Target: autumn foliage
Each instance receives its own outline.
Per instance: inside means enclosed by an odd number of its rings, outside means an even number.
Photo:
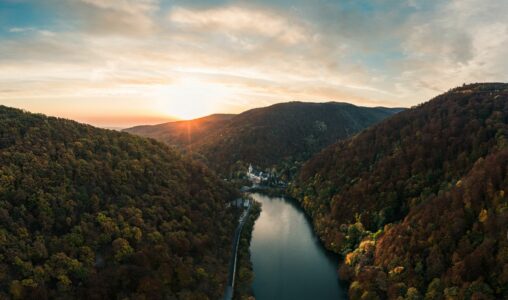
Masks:
[[[372,108],[355,106],[351,104],[334,102],[322,103],[289,102],[250,110],[238,115],[213,115],[203,118],[190,121],[176,122],[152,126],[143,126],[127,129],[128,132],[157,139],[170,145],[176,145],[199,158],[216,171],[229,177],[236,171],[245,169],[250,164],[262,169],[277,168],[290,172],[295,163],[304,161],[325,147],[349,136],[401,110],[379,107]]]
[[[450,91],[426,103],[398,114],[366,130],[350,139],[327,148],[304,166],[292,191],[313,218],[316,229],[329,248],[344,255],[345,261],[340,271],[342,277],[350,281],[350,297],[354,299],[396,298],[413,299],[508,299],[508,84],[469,84]]]
[[[122,133],[98,129],[70,121],[26,113],[18,110],[0,107],[0,299],[219,299],[222,295],[226,281],[232,234],[235,226],[233,213],[226,208],[226,202],[236,195],[203,166],[191,161],[160,143]]]

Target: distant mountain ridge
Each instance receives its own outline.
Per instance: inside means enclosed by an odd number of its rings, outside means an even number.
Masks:
[[[123,131],[141,136],[153,138],[163,142],[167,144],[181,147],[185,147],[192,144],[197,141],[204,138],[213,131],[218,130],[228,122],[231,119],[236,115],[233,114],[215,114],[196,119],[190,120],[166,122],[166,123],[154,125],[145,125],[124,129]]]
[[[292,192],[313,219],[316,230],[329,249],[344,255],[345,261],[341,268],[341,276],[351,282],[349,296],[353,299],[508,299],[508,84],[498,83],[466,85],[452,90],[429,101],[389,118],[351,138],[328,147],[305,164],[292,188]]]
[[[302,161],[307,159],[313,154],[338,140],[349,136],[393,114],[404,110],[400,108],[368,107],[361,107],[346,103],[331,102],[321,103],[290,102],[281,103],[266,107],[253,109],[237,115],[228,115],[221,117],[211,116],[187,122],[183,127],[176,123],[162,124],[157,126],[127,129],[126,132],[152,137],[170,144],[183,146],[203,156],[208,165],[223,173],[232,172],[239,165],[245,166],[250,163],[262,168],[272,167],[284,161]],[[196,128],[197,133],[193,134],[193,140],[185,139],[187,128]]]

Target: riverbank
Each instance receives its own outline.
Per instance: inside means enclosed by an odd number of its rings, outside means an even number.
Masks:
[[[254,276],[251,259],[250,250],[250,244],[254,225],[261,212],[261,204],[257,202],[253,201],[250,213],[245,223],[240,240],[238,251],[237,271],[235,280],[236,284],[233,299],[238,300],[250,300],[255,299],[253,295],[252,286]]]
[[[250,187],[248,190],[249,193],[259,193],[272,197],[287,197],[288,194],[286,188],[275,187],[265,186],[253,186],[255,187]]]

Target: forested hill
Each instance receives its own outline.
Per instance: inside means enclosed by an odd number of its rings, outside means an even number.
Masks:
[[[349,295],[353,299],[365,299],[406,297],[412,299],[508,299],[508,85],[493,83],[467,85],[450,91],[424,104],[394,116],[350,139],[329,147],[306,164],[302,169],[298,181],[293,188],[293,193],[313,218],[316,229],[329,248],[345,255],[345,263],[341,270],[341,276],[352,282]]]
[[[206,164],[220,173],[227,174],[239,168],[246,168],[250,162],[257,167],[267,168],[279,165],[283,162],[290,164],[296,161],[304,161],[317,152],[340,139],[345,138],[385,118],[403,110],[399,108],[386,108],[380,107],[372,108],[355,106],[351,104],[331,102],[327,103],[317,103],[289,102],[250,110],[238,115],[219,114],[189,121],[172,122],[153,126],[141,126],[125,129],[124,131],[143,136],[153,138],[171,145],[177,146],[201,157]]]
[[[201,165],[191,161],[158,142],[112,131],[98,129],[71,121],[32,114],[1,106],[0,111],[0,299],[217,299],[221,297],[226,280],[234,218],[224,204],[236,195]]]
[[[330,144],[347,137],[401,110],[402,109],[374,108],[360,107],[345,103],[313,103],[291,102],[278,104],[272,106],[250,110],[234,117],[222,128],[207,137],[196,142],[193,146],[196,151],[204,155],[209,165],[222,172],[227,172],[234,168],[235,164],[246,164],[250,163],[263,168],[271,167],[285,161],[293,162],[298,160],[303,161]]]
[[[125,129],[123,131],[142,136],[153,138],[163,142],[167,144],[181,147],[185,147],[203,139],[208,135],[218,130],[227,124],[227,122],[235,116],[234,114],[216,114],[188,121],[178,121],[155,125],[138,126]]]

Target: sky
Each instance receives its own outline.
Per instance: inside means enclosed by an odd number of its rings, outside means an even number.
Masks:
[[[439,94],[464,83],[508,80],[508,0],[264,0],[237,1],[207,0],[0,0],[0,104],[72,119],[104,127],[126,127],[141,124],[153,124],[175,119],[189,119],[213,113],[238,113],[252,108],[290,101],[309,101],[314,102],[337,101],[366,106],[409,107],[426,101]]]

